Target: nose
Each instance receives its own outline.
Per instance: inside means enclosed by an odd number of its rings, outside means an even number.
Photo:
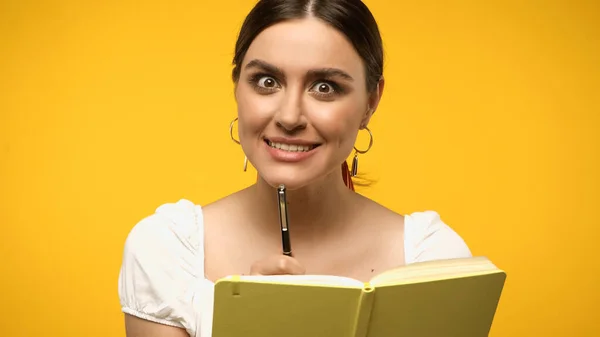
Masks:
[[[307,121],[303,112],[302,96],[301,93],[295,94],[297,93],[287,92],[283,98],[280,106],[275,116],[275,122],[278,127],[289,133],[295,132],[306,128]]]

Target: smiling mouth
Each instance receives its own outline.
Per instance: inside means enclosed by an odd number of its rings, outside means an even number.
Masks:
[[[308,152],[316,148],[322,144],[303,145],[301,144],[289,144],[285,143],[273,142],[268,139],[264,139],[265,143],[269,146],[273,148],[278,149],[289,152]]]

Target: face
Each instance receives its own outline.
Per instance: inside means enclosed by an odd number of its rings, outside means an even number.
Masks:
[[[273,187],[283,183],[290,189],[295,189],[330,178],[334,175],[339,179],[341,163],[350,155],[360,128],[366,126],[377,102],[367,93],[364,65],[359,55],[343,34],[317,19],[308,18],[280,23],[268,28],[255,38],[248,50],[242,63],[239,81],[236,87],[239,123],[238,128],[240,142],[245,153],[262,178]]]

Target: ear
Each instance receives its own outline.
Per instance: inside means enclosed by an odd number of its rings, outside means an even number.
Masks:
[[[382,97],[385,84],[385,80],[383,75],[379,80],[374,91],[369,94],[367,110],[363,119],[361,123],[361,128],[367,126],[372,116],[375,112],[380,102]]]

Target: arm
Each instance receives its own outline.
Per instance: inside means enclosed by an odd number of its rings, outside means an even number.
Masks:
[[[190,337],[188,333],[183,329],[149,321],[127,314],[125,314],[125,321],[126,337]]]
[[[122,264],[118,281],[118,289],[121,308],[125,315],[126,337],[188,337],[196,335],[198,309],[193,306],[192,300],[201,289],[197,285],[198,278],[203,276],[202,257],[200,247],[201,238],[199,225],[195,222],[197,217],[193,204],[181,202],[160,207],[155,214],[145,218],[134,226],[127,237],[125,244]]]

